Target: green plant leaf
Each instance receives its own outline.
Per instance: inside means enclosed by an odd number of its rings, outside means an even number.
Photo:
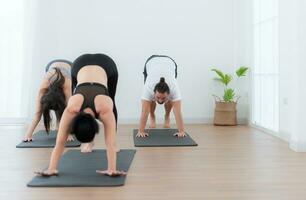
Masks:
[[[219,77],[215,79],[219,81],[220,81],[225,85],[227,86],[232,79],[232,76],[228,74],[225,74],[221,71],[217,69],[212,69],[212,71],[214,71],[218,76]]]
[[[249,68],[244,66],[242,66],[236,71],[236,75],[239,77],[246,76],[246,72],[247,72]]]
[[[223,81],[226,86],[232,81],[232,76],[228,74],[225,74],[224,77],[224,81]]]
[[[234,90],[230,88],[226,89],[225,88],[224,93],[223,100],[226,102],[233,102],[233,100],[235,96]]]
[[[210,70],[213,71],[218,75],[220,79],[224,79],[224,75],[223,72],[219,71],[221,70],[215,69]]]

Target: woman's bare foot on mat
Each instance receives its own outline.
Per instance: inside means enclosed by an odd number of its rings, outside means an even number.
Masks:
[[[48,169],[43,171],[39,171],[33,172],[36,174],[40,176],[47,177],[53,176],[57,176],[58,175],[58,171],[56,170],[50,170]]]
[[[119,176],[126,176],[127,174],[126,172],[122,171],[117,171],[119,170],[114,171],[104,170],[96,170],[96,173],[103,175],[114,177]]]
[[[93,146],[94,146],[94,142],[89,142],[91,143],[85,143],[81,144],[81,152],[84,153],[88,153],[92,152]]]
[[[74,140],[73,136],[69,134],[67,140],[65,141],[69,142],[74,141]]]

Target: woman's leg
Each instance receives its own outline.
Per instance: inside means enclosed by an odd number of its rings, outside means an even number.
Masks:
[[[75,89],[77,85],[77,76],[78,72],[82,67],[83,65],[84,67],[84,61],[82,60],[86,59],[86,55],[81,55],[83,56],[79,56],[73,63],[71,67],[71,94],[73,95]]]

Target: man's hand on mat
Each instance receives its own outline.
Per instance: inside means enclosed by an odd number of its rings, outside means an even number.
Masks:
[[[40,171],[34,172],[34,173],[40,176],[47,177],[53,176],[57,176],[58,175],[58,171],[56,170],[49,170],[49,169],[44,171]]]
[[[178,132],[176,133],[172,136],[176,136],[180,138],[181,137],[185,137],[186,135],[186,133],[184,132]]]
[[[65,141],[69,142],[74,141],[74,140],[73,136],[69,134],[67,140]]]
[[[127,173],[123,171],[117,171],[103,170],[96,170],[96,173],[103,175],[114,177],[119,176],[125,176]]]
[[[142,132],[138,132],[136,135],[136,137],[148,137],[149,136],[148,133]]]

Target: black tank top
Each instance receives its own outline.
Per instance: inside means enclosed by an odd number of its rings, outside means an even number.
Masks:
[[[85,108],[91,108],[95,114],[96,119],[97,118],[99,117],[97,112],[96,111],[94,103],[94,100],[97,95],[104,95],[109,96],[108,89],[103,84],[92,82],[85,82],[87,83],[82,83],[78,85],[77,86],[75,89],[74,94],[79,94],[83,95],[84,99],[81,109],[82,112]]]

